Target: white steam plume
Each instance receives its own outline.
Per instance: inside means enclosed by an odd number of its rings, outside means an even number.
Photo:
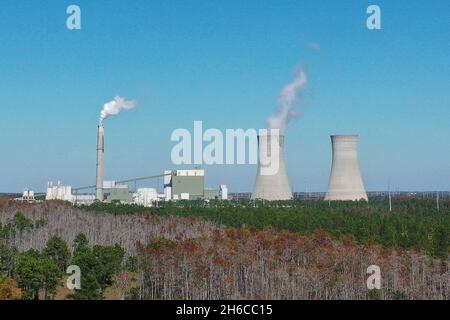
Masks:
[[[307,82],[307,76],[306,72],[302,69],[298,69],[296,72],[296,76],[295,80],[291,83],[285,86],[281,91],[279,95],[279,106],[277,114],[267,119],[270,129],[279,129],[281,135],[285,134],[287,128],[290,124],[297,114],[293,110],[294,103],[296,102],[299,92],[305,86]]]
[[[128,110],[134,108],[137,104],[136,100],[132,100],[128,101],[123,98],[119,96],[116,96],[112,101],[105,103],[101,112],[100,117],[100,122],[103,122],[107,117],[119,114],[122,110]]]

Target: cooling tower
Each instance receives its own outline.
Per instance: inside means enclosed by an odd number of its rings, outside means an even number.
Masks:
[[[331,135],[332,147],[332,166],[328,189],[325,200],[358,200],[365,199],[367,202],[368,198],[363,184],[358,161],[358,135]]]
[[[104,127],[102,122],[98,126],[97,150],[97,155],[96,178],[96,199],[100,201],[104,200],[103,186],[104,176]]]
[[[292,193],[286,172],[284,157],[284,136],[280,135],[266,135],[258,135],[259,156],[258,169],[255,184],[251,199],[280,200],[287,200],[292,199]],[[270,158],[270,163],[265,160]]]

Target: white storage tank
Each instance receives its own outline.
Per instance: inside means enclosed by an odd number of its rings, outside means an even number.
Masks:
[[[133,197],[134,203],[147,207],[149,207],[153,206],[153,202],[158,200],[158,197],[157,190],[153,188],[140,188],[134,193]]]

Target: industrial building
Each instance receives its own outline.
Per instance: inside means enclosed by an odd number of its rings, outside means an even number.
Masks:
[[[203,200],[207,201],[217,199],[225,200],[228,199],[228,189],[226,185],[222,185],[217,189],[209,189],[205,188],[205,171],[202,169],[195,169],[191,170],[166,170],[163,174],[149,177],[132,179],[125,182],[105,181],[97,181],[96,185],[80,188],[73,189],[71,186],[63,185],[59,182],[55,185],[50,181],[47,186],[46,200],[58,200],[67,201],[76,204],[85,204],[89,205],[102,198],[104,202],[110,203],[133,204],[141,205],[147,207],[151,207],[158,201],[197,200]],[[156,188],[136,188],[131,191],[127,182],[141,180],[148,180],[156,177],[164,177],[164,192],[159,195]],[[78,194],[78,190],[88,189],[95,188],[95,194]]]
[[[265,135],[259,135],[258,140],[259,156],[256,180],[251,198],[254,199],[260,199],[273,201],[276,200],[289,200],[293,198],[286,171],[284,156],[284,135],[267,134]],[[264,164],[261,160],[263,159],[271,159],[271,164]],[[272,150],[272,146],[276,146],[277,150]],[[276,168],[275,172],[270,172],[272,168]]]
[[[54,186],[53,182],[48,182],[46,194],[45,199],[46,201],[51,200],[58,200],[71,202],[73,204],[83,204],[87,205],[92,204],[95,200],[95,196],[88,194],[73,194],[72,187],[67,185],[62,185],[60,181]]]
[[[156,189],[152,188],[140,188],[134,193],[133,194],[133,203],[136,204],[146,207],[150,207],[153,206],[154,202],[157,201],[159,196]]]
[[[74,199],[72,193],[72,187],[70,186],[61,185],[61,184],[60,180],[55,186],[52,182],[48,182],[47,185],[47,190],[45,199],[48,200],[59,200],[72,202]]]
[[[194,169],[190,170],[166,170],[164,173],[164,194],[165,200],[210,200],[217,199],[226,200],[228,197],[228,190],[226,185],[221,185],[219,189],[205,189],[205,173],[204,169]]]
[[[204,195],[204,178],[205,174],[203,169],[196,169],[192,170],[176,170],[172,171],[168,170],[164,171],[164,192],[166,199],[171,200],[176,200],[180,199],[191,200],[203,199]]]
[[[359,200],[363,199],[367,201],[368,199],[364,186],[360,171],[358,159],[358,135],[331,135],[332,149],[332,164],[328,190],[325,197],[325,200]]]
[[[37,202],[36,197],[35,199],[35,194],[34,190],[29,189],[25,189],[23,192],[22,197],[13,199],[16,201],[18,201],[32,203]]]
[[[71,186],[63,185],[59,182],[55,185],[51,182],[49,182],[45,199],[47,200],[58,200],[71,202],[72,204],[85,205],[89,205],[94,203],[97,199],[97,195],[91,194],[79,194],[75,193]],[[102,196],[106,195],[106,202],[133,203],[134,194],[130,194],[129,190],[127,185],[116,185],[114,181],[105,181],[102,186],[102,192],[108,190]]]
[[[110,203],[114,202],[125,203],[131,203],[133,199],[132,194],[131,196],[130,191],[128,185],[122,184],[124,185],[118,184],[120,185],[116,185],[110,189],[109,190],[109,194],[107,195],[106,202],[110,202]]]
[[[97,156],[96,173],[95,200],[100,201],[126,203],[135,203],[147,206],[151,206],[153,202],[160,200],[170,201],[183,200],[196,200],[227,199],[228,195],[228,190],[224,184],[217,190],[205,189],[205,172],[203,169],[183,170],[167,170],[161,175],[139,178],[118,182],[104,182],[104,175],[105,132],[103,121],[98,124],[97,139]],[[148,180],[161,177],[164,179],[164,194],[158,195],[157,190],[152,188],[145,188],[137,189],[132,192],[129,189],[128,182],[135,182],[143,180]],[[64,190],[63,194],[67,195],[64,200],[71,201],[72,198],[70,190]]]

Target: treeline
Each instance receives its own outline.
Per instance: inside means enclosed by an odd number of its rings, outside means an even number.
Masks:
[[[115,215],[148,214],[159,216],[185,216],[199,217],[213,222],[222,227],[254,227],[260,229],[272,227],[293,232],[311,233],[318,229],[325,230],[335,238],[340,239],[347,235],[352,235],[359,244],[374,243],[391,248],[400,248],[404,249],[421,248],[433,256],[446,258],[450,247],[450,200],[441,201],[439,211],[434,200],[402,198],[395,198],[393,212],[389,212],[389,204],[386,198],[374,198],[368,203],[364,201],[358,202],[331,202],[308,200],[299,200],[272,202],[242,200],[238,201],[212,201],[208,203],[201,201],[160,202],[156,207],[148,208],[132,205],[124,205],[97,203],[93,205],[81,207],[85,210],[93,210],[111,213]]]
[[[39,219],[34,222],[33,220],[27,218],[24,214],[20,212],[16,212],[12,220],[3,226],[2,222],[0,220],[0,239],[9,239],[13,238],[16,234],[20,234],[31,230],[40,228],[46,224],[45,220]]]
[[[196,237],[210,233],[217,228],[212,222],[191,217],[160,216],[154,215],[116,215],[90,210],[81,210],[67,203],[56,201],[51,201],[34,204],[19,203],[11,201],[0,202],[0,223],[4,225],[3,232],[10,233],[9,244],[16,247],[21,251],[32,249],[42,250],[52,235],[58,235],[68,243],[72,244],[76,236],[80,233],[85,234],[91,245],[113,245],[118,244],[126,251],[127,255],[134,255],[136,251],[136,242],[145,244],[153,237],[164,237],[170,239],[179,239]],[[23,223],[20,218],[16,220],[15,216],[30,219],[31,223]],[[17,224],[19,228],[14,231],[12,227]],[[33,232],[20,232],[20,230],[33,230]]]
[[[329,203],[311,201],[307,202],[266,203],[258,202],[182,202],[161,204],[155,208],[99,204],[81,209],[59,202],[48,202],[32,205],[18,205],[12,202],[0,205],[0,297],[11,299],[57,298],[58,289],[64,283],[65,269],[68,264],[78,265],[82,271],[81,290],[72,292],[68,298],[77,299],[97,299],[108,298],[111,290],[120,294],[114,298],[129,299],[391,299],[450,299],[450,274],[447,241],[442,241],[441,254],[438,245],[431,247],[436,257],[427,254],[420,245],[408,246],[408,250],[393,248],[397,245],[378,245],[376,241],[358,239],[356,233],[373,235],[382,221],[386,226],[395,226],[394,220],[400,225],[399,230],[412,231],[411,214],[418,224],[429,218],[429,227],[437,227],[438,221],[442,218],[443,230],[447,229],[448,211],[432,211],[431,204],[418,202],[411,213],[407,202],[391,214],[383,207],[385,203]],[[381,268],[381,291],[367,290],[367,269],[372,264]],[[339,233],[327,232],[334,225],[341,228]],[[284,231],[303,227],[304,232]],[[375,221],[372,227],[363,229],[371,221]],[[432,233],[433,238],[440,233]]]
[[[69,265],[77,265],[81,271],[81,289],[75,289],[71,295],[65,298],[85,300],[102,299],[106,288],[113,284],[113,277],[122,270],[125,253],[121,246],[104,246],[96,245],[91,248],[85,234],[78,234],[75,238],[72,248],[68,246],[67,242],[57,235],[52,236],[42,250],[30,249],[21,253],[16,247],[9,245],[11,237],[17,233],[32,232],[37,223],[18,212],[14,217],[13,222],[4,226],[0,225],[0,300],[35,299],[54,299],[58,289],[64,286],[63,278],[67,276],[66,269]]]
[[[230,228],[223,231],[217,231],[213,236],[180,241],[173,241],[162,238],[153,239],[152,243],[141,248],[139,258],[139,268],[142,272],[138,287],[131,290],[130,298],[139,299],[303,299],[312,300],[325,299],[450,299],[449,260],[433,259],[419,251],[397,251],[373,245],[358,245],[352,236],[343,237],[342,241],[333,240],[327,232],[318,230],[309,235],[277,231],[272,229],[262,230],[247,228]],[[367,268],[372,265],[380,266],[381,273],[381,289],[367,290]]]

